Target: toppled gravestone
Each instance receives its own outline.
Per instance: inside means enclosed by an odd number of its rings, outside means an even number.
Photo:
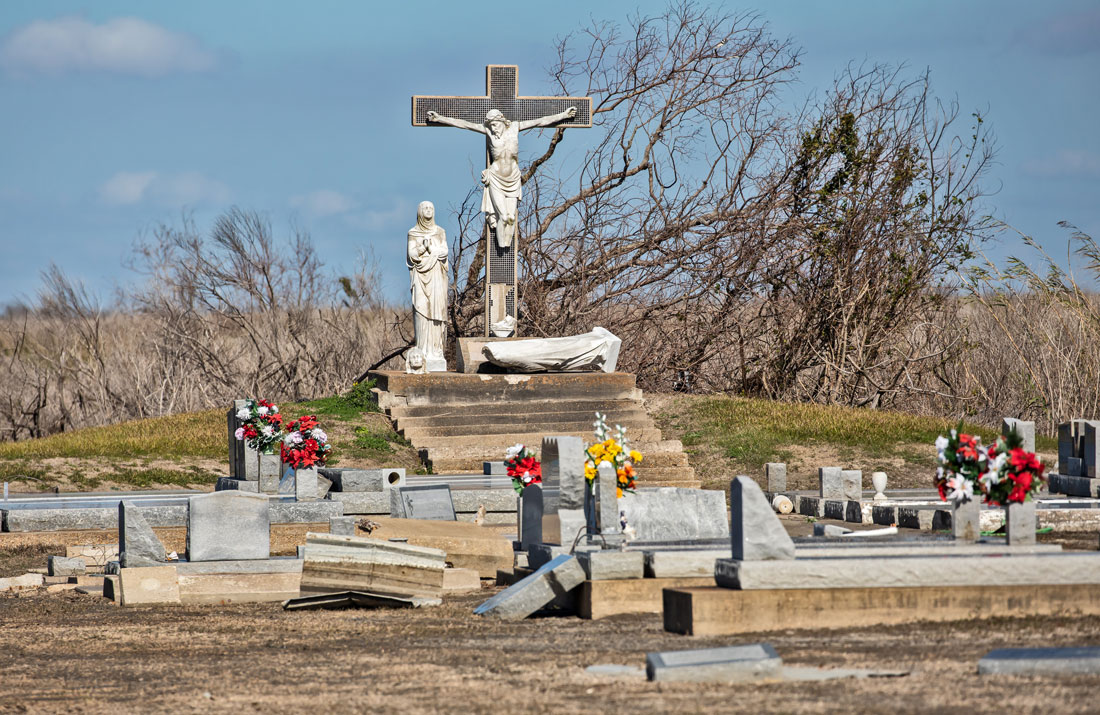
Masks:
[[[155,533],[133,503],[121,501],[118,508],[119,563],[123,567],[159,566],[163,564],[166,558],[165,550]]]
[[[730,482],[730,531],[733,560],[793,559],[795,555],[794,544],[758,486],[750,477],[738,476]]]
[[[561,554],[544,565],[536,571],[486,601],[475,609],[474,614],[495,617],[508,620],[519,620],[529,616],[558,597],[567,593],[585,581],[585,573],[575,556],[568,554]]]

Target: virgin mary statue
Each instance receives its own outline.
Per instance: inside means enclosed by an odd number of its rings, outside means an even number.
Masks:
[[[446,372],[447,366],[443,352],[448,288],[448,248],[445,231],[434,223],[434,205],[426,200],[419,204],[416,224],[408,232],[407,264],[410,269],[412,302],[414,311],[415,346],[424,357],[424,369],[430,372]]]

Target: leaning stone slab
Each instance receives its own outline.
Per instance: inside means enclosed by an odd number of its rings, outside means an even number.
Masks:
[[[86,573],[86,564],[84,560],[78,557],[71,558],[56,556],[49,556],[47,560],[47,571],[49,576],[79,576]]]
[[[728,537],[730,525],[727,515],[725,493],[719,490],[705,490],[668,487],[641,489],[632,494],[628,493],[618,500],[619,510],[625,514],[628,526],[634,528],[636,541],[690,540]]]
[[[489,599],[475,609],[475,615],[491,616],[508,620],[519,620],[527,617],[560,596],[568,593],[585,581],[585,572],[574,555],[561,554],[528,576]]]
[[[1070,676],[1085,674],[1100,674],[1100,647],[1085,647],[1037,648],[1011,648],[992,650],[978,662],[978,674]]]
[[[270,519],[269,497],[262,495],[255,495],[239,492],[224,491],[190,497],[188,507],[187,552],[189,561],[216,561],[246,559],[268,559],[270,555]]]
[[[643,577],[645,557],[641,551],[614,551],[608,550],[577,553],[577,557],[589,581],[624,579],[639,579]]]
[[[137,507],[131,502],[121,501],[118,508],[119,561],[122,567],[155,566],[163,565],[166,555],[164,547]]]
[[[732,551],[732,558],[744,560],[779,559],[794,559],[795,551],[792,541],[755,481],[745,476],[738,476],[730,483],[730,531]]]
[[[676,578],[705,577],[714,575],[715,563],[719,558],[728,558],[729,549],[716,550],[665,550],[645,551],[645,578]]]
[[[706,649],[652,653],[646,654],[646,676],[650,681],[727,682],[739,683],[782,678],[782,661],[770,643],[757,644]]]
[[[867,557],[845,558],[799,558],[792,561],[742,561],[723,559],[716,563],[715,580],[720,587],[742,590],[849,588],[986,586],[1100,584],[1100,553],[1056,553],[1052,554],[1028,554],[939,557],[920,556],[887,558]]]
[[[123,606],[160,603],[180,603],[180,595],[176,567],[171,565],[134,568],[122,568],[118,574],[119,603]]]

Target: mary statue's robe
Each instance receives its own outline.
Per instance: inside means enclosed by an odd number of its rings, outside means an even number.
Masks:
[[[448,285],[447,269],[448,251],[445,231],[430,220],[426,221],[418,216],[418,222],[408,233],[407,265],[410,269],[412,304],[413,303],[415,343],[429,361],[433,358],[443,359],[444,322],[446,318]]]

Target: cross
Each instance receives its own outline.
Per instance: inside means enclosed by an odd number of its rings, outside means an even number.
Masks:
[[[486,69],[486,96],[412,96],[412,126],[445,126],[428,122],[427,116],[429,111],[482,126],[488,111],[497,109],[510,121],[519,122],[534,120],[563,112],[570,107],[576,107],[576,116],[557,123],[556,127],[591,127],[591,97],[518,97],[518,67],[514,65],[488,65]],[[495,239],[495,230],[486,223],[483,231],[486,255],[485,297],[486,301],[486,336],[492,336],[491,327],[510,317],[514,322],[517,317],[517,258],[516,245],[519,235],[505,247],[500,247]],[[486,167],[491,166],[487,149]],[[517,334],[514,328],[511,335]]]

